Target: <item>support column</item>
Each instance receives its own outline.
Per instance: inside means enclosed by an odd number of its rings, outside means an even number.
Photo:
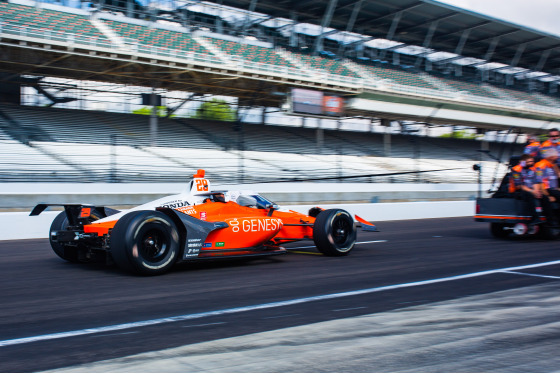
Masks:
[[[132,0],[127,0],[126,4],[127,10],[127,17],[132,18],[134,17],[134,1]]]
[[[297,23],[297,18],[296,13],[292,10],[290,13],[290,18],[292,22],[290,29],[290,39],[289,43],[290,47],[297,47],[299,44],[297,39],[297,35],[295,31],[295,27]]]
[[[402,11],[398,11],[394,16],[389,30],[385,38],[385,39],[390,40],[392,40],[394,36],[403,13]],[[380,55],[380,59],[383,60],[385,57],[387,49],[383,49]]]
[[[486,133],[484,132],[482,132],[483,136],[481,139],[481,150],[485,151],[489,151],[489,143],[486,138]]]
[[[152,107],[150,118],[150,145],[153,147],[157,146],[158,125],[157,106],[157,96],[153,87],[152,92],[150,98],[150,104]]]
[[[322,154],[322,151],[324,143],[324,129],[322,128],[317,128],[316,131],[316,150],[318,154]]]
[[[354,27],[355,22],[357,18],[357,16],[361,9],[362,5],[365,0],[359,0],[359,1],[355,3],[351,16],[347,24],[346,31],[348,33],[352,31]],[[338,55],[342,55],[343,49],[344,48],[343,43],[339,43]],[[343,39],[344,43],[345,39]]]
[[[384,151],[384,156],[386,157],[390,157],[391,155],[391,135],[390,131],[391,121],[388,119],[381,119],[381,125],[385,128],[385,132],[383,137]]]
[[[391,135],[389,132],[385,132],[383,137],[384,143],[384,156],[386,157],[390,157],[391,155]],[[388,130],[387,128],[386,131]]]
[[[321,32],[316,38],[314,48],[314,52],[317,53],[318,51],[323,49],[324,29],[328,27],[330,23],[335,9],[337,4],[337,0],[330,0],[329,2],[321,24]]]

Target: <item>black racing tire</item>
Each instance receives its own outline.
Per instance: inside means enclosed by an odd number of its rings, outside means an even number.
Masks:
[[[110,235],[110,249],[113,260],[120,268],[129,272],[142,275],[158,275],[167,272],[175,263],[180,252],[179,233],[172,219],[163,213],[156,211],[135,211],[126,214],[117,221]]]
[[[356,239],[356,230],[352,216],[347,211],[340,209],[330,209],[322,211],[317,215],[313,228],[313,239],[318,250],[325,255],[330,256],[343,256],[348,255],[354,246]]]
[[[56,216],[51,225],[49,233],[49,239],[51,247],[56,254],[61,258],[69,262],[75,263],[79,262],[78,257],[77,247],[73,246],[69,246],[61,244],[52,240],[51,233],[61,230],[66,230],[68,226],[68,221],[67,216],[65,211],[62,211]]]
[[[510,232],[506,229],[506,225],[502,223],[493,222],[491,223],[490,224],[490,231],[493,236],[497,238],[505,238],[509,236]]]

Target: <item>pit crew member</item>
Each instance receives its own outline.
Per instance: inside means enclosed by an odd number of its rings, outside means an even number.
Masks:
[[[555,148],[550,148],[544,151],[544,155],[545,157],[534,166],[536,174],[536,181],[544,197],[543,201],[556,202],[560,202],[560,192],[558,180],[559,170],[557,163],[558,159],[558,153]],[[557,226],[557,220],[549,204],[545,203],[543,207],[544,212],[550,224]]]
[[[548,135],[548,139],[542,143],[539,151],[540,155],[541,158],[545,158],[545,154],[546,150],[550,149],[554,149],[558,152],[560,153],[560,142],[559,144],[560,136],[560,132],[557,128],[553,128],[549,130]]]
[[[545,212],[545,214],[551,210],[550,204],[547,198],[543,198],[543,194],[537,183],[537,177],[534,160],[534,158],[528,154],[525,154],[520,157],[520,163],[511,169],[512,175],[510,189],[516,199],[524,200],[530,208],[532,217],[529,223],[531,225],[540,223],[540,214],[537,210],[537,200]]]
[[[524,149],[524,154],[527,154],[533,157],[536,161],[540,160],[540,153],[541,143],[536,135],[528,135],[527,140],[527,144]]]

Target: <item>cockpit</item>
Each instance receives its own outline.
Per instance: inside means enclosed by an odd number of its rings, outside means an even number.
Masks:
[[[255,208],[260,209],[271,209],[269,208],[277,209],[278,207],[276,204],[261,196],[257,194],[245,195],[247,194],[241,194],[236,200],[237,204],[242,206]]]

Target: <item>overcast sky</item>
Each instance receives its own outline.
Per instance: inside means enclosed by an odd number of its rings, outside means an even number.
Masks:
[[[518,24],[549,33],[555,35],[560,36],[560,0],[436,0],[438,1],[473,11]]]

